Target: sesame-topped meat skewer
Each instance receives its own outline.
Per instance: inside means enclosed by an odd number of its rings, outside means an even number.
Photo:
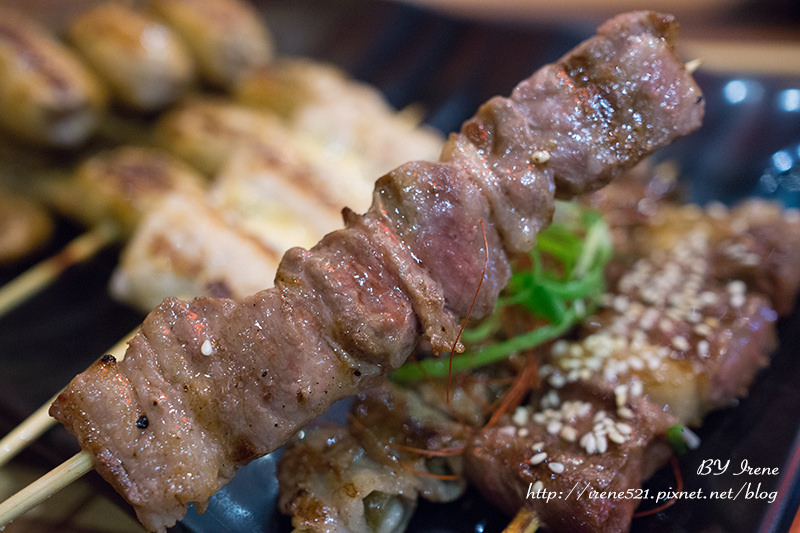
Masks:
[[[754,377],[767,363],[776,340],[776,318],[792,309],[800,284],[795,267],[800,261],[800,219],[795,212],[782,210],[777,204],[752,200],[735,207],[680,205],[669,202],[634,202],[622,207],[619,182],[595,195],[594,203],[621,224],[615,227],[619,245],[610,266],[610,288],[600,309],[585,320],[577,339],[559,339],[545,357],[539,372],[544,385],[531,400],[498,426],[477,433],[465,452],[465,474],[496,505],[511,514],[523,509],[536,515],[540,524],[558,531],[627,531],[638,504],[647,510],[665,502],[641,488],[641,483],[665,462],[671,451],[668,436],[671,428],[699,425],[707,412],[731,405],[746,394]],[[697,439],[687,432],[689,442]]]
[[[493,98],[449,140],[440,162],[413,162],[400,167],[378,180],[372,206],[364,216],[345,211],[346,228],[331,233],[310,250],[294,248],[285,255],[277,273],[275,287],[240,300],[200,298],[187,302],[168,298],[146,318],[121,362],[106,357],[75,378],[50,410],[77,437],[84,449],[95,456],[95,467],[133,505],[146,528],[160,531],[182,517],[190,501],[202,509],[210,496],[231,479],[237,467],[280,446],[292,434],[337,399],[354,394],[402,363],[421,337],[437,351],[448,351],[456,343],[459,321],[469,313],[472,292],[486,271],[473,312],[477,317],[490,311],[509,275],[508,254],[530,249],[537,231],[550,222],[555,194],[566,197],[599,188],[655,149],[699,127],[703,107],[700,91],[672,49],[677,26],[672,16],[639,12],[618,16],[600,27],[598,34],[518,85],[509,98]]]

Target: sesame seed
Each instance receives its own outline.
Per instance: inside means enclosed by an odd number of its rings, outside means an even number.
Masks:
[[[615,443],[620,444],[625,443],[626,439],[623,435],[615,430],[613,430],[608,433],[608,439]]]
[[[527,437],[530,433],[529,429],[524,427],[522,428],[520,428],[517,432],[517,436],[522,437],[522,438]]]
[[[554,473],[558,474],[562,473],[565,469],[564,465],[562,463],[556,462],[552,462],[548,464],[548,468]]]
[[[579,443],[586,451],[587,453],[592,454],[597,452],[597,441],[594,433],[589,432],[589,433],[584,434]]]
[[[742,293],[735,293],[731,295],[730,302],[732,306],[738,308],[743,306],[745,302],[745,295]]]
[[[529,412],[527,408],[523,406],[519,406],[521,407],[517,407],[512,417],[512,422],[518,426],[522,426],[528,423],[529,419]]]
[[[201,353],[205,356],[210,356],[213,352],[213,346],[210,340],[208,339],[207,339],[202,343],[201,348]]]
[[[529,463],[532,465],[537,465],[541,463],[547,459],[547,453],[545,452],[541,452],[534,455],[530,458]]]
[[[690,345],[686,338],[682,336],[676,336],[672,338],[672,345],[676,350],[681,351],[686,351],[690,349]]]
[[[541,451],[545,445],[546,444],[542,441],[540,441],[535,443],[530,447],[535,451]]]
[[[701,336],[706,337],[710,336],[713,332],[711,327],[706,323],[696,324],[693,329],[695,333]]]
[[[543,491],[544,487],[544,483],[540,480],[538,480],[533,484],[532,489],[534,493],[537,493]]]
[[[608,447],[608,443],[605,435],[595,433],[596,443],[596,448],[598,453],[605,453]]]
[[[569,442],[576,442],[578,434],[576,429],[571,426],[564,426],[560,433],[561,438]]]
[[[555,373],[549,377],[548,382],[550,385],[557,389],[563,387],[567,382],[565,376],[559,373]]]
[[[536,150],[531,154],[530,159],[534,164],[544,164],[549,161],[551,156],[549,152],[544,150]]]
[[[702,340],[698,342],[697,347],[698,355],[701,357],[706,358],[710,356],[710,346],[708,340]]]
[[[628,435],[632,434],[633,429],[630,425],[623,422],[617,422],[615,425],[616,430],[622,434],[624,435]]]
[[[622,418],[628,419],[632,419],[634,417],[634,413],[633,412],[630,408],[626,407],[622,407],[617,410],[617,414]]]

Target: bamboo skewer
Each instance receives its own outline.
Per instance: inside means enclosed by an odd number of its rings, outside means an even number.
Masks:
[[[92,455],[85,451],[81,451],[66,461],[4,501],[0,505],[0,529],[26,512],[32,509],[52,496],[93,469],[94,463]]]
[[[81,451],[66,461],[7,499],[0,503],[0,531],[7,524],[38,505],[93,469],[94,463],[93,457],[87,452]],[[56,422],[48,413],[52,401],[48,401],[19,426],[0,441],[0,466],[9,460],[37,437],[52,426]],[[120,361],[125,357],[125,347],[137,330],[133,330],[108,351]]]
[[[40,291],[53,281],[66,269],[93,256],[118,238],[120,232],[116,225],[111,223],[103,223],[74,239],[55,255],[37,264],[0,288],[0,316]]]
[[[8,462],[28,445],[57,423],[49,414],[49,407],[61,391],[44,404],[0,441],[0,468]],[[125,349],[128,342],[135,332],[134,330],[118,342],[107,352],[113,355],[120,361],[124,358]]]
[[[503,533],[535,533],[539,528],[539,523],[535,513],[528,509],[522,507],[515,516],[511,523],[503,530]]]

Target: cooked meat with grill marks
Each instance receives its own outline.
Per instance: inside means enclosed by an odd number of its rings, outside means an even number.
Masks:
[[[469,444],[465,457],[466,474],[479,490],[499,508],[513,515],[524,505],[534,510],[541,526],[554,531],[627,531],[637,499],[590,497],[589,491],[622,493],[637,486],[670,456],[671,449],[664,435],[677,419],[641,397],[630,398],[625,405],[629,412],[621,417],[613,387],[581,383],[547,391],[535,407],[519,407],[513,418],[514,422],[479,432]],[[559,498],[542,499],[542,491],[561,493]],[[580,498],[575,492],[584,490]]]
[[[54,232],[54,223],[52,217],[43,206],[32,200],[9,191],[4,186],[0,191],[0,265],[9,265],[24,258],[34,251],[39,249],[49,241]]]
[[[208,83],[224,88],[231,87],[239,78],[250,70],[268,64],[273,58],[274,51],[271,34],[263,24],[254,5],[240,0],[146,0],[145,5],[148,10],[164,21],[185,43],[193,55],[199,74]]]
[[[186,92],[194,81],[194,62],[187,48],[169,28],[156,19],[129,6],[114,2],[104,2],[83,12],[70,24],[67,33],[69,41],[109,87],[114,98],[125,106],[144,111],[154,111],[174,102]]]
[[[133,231],[144,216],[160,202],[161,198],[169,193],[180,193],[190,195],[199,195],[207,188],[207,180],[192,168],[163,150],[143,146],[125,145],[95,153],[79,164],[70,178],[63,180],[53,180],[46,185],[46,193],[54,205],[64,214],[89,226],[111,221],[116,224],[127,234]]]
[[[775,325],[779,315],[773,302],[786,307],[800,288],[791,262],[800,243],[800,216],[773,203],[752,200],[736,207],[679,205],[644,183],[626,180],[612,184],[589,201],[608,213],[620,245],[610,263],[609,289],[599,310],[585,320],[576,337],[556,341],[546,354],[539,373],[545,385],[527,407],[522,407],[501,426],[479,434],[469,445],[465,461],[468,478],[490,499],[512,514],[523,506],[534,511],[543,526],[558,531],[627,531],[637,501],[611,496],[604,498],[577,498],[573,490],[624,491],[638,488],[665,459],[664,433],[671,424],[698,425],[709,411],[730,405],[744,395],[760,369],[767,365],[776,339]],[[605,398],[602,416],[592,419],[588,405],[595,405],[598,392]],[[573,495],[546,501],[533,495],[540,489]],[[658,422],[643,433],[639,417],[644,412],[646,421]],[[638,199],[625,196],[638,190]],[[775,294],[778,286],[789,294]]]
[[[98,362],[76,378],[54,403],[50,412],[77,436],[82,446],[99,458],[96,467],[133,504],[141,521],[150,529],[162,529],[182,517],[190,500],[203,507],[208,498],[229,480],[237,466],[273,450],[334,401],[368,387],[405,360],[419,337],[427,338],[438,351],[453,345],[464,308],[464,295],[447,300],[456,287],[477,287],[487,251],[491,265],[482,292],[495,296],[508,266],[490,231],[495,221],[507,216],[471,191],[483,191],[487,173],[472,174],[455,161],[438,163],[408,164],[379,181],[372,208],[362,217],[349,213],[346,228],[330,234],[310,250],[290,249],[278,270],[275,287],[237,301],[202,297],[186,303],[169,298],[150,314],[122,360],[112,367]],[[515,130],[509,140],[501,126],[488,130],[477,151],[485,158],[489,177],[500,190],[511,190],[518,181],[551,196],[556,192],[547,183],[569,183],[566,194],[598,188],[659,146],[698,127],[703,107],[699,89],[672,50],[673,17],[646,12],[622,15],[603,25],[600,32],[538,76],[506,104],[530,111],[530,122],[546,112],[580,124],[584,133],[599,127],[605,148],[573,143],[568,132],[547,130],[546,137],[533,128]],[[575,109],[575,101],[597,83],[609,88],[609,73],[624,72],[631,78],[617,79],[603,116]],[[541,167],[527,160],[519,166],[503,165],[506,146],[555,145],[550,160]],[[591,57],[580,72],[580,90],[566,82],[557,103],[548,86],[548,76],[557,78],[574,56]],[[389,204],[380,187],[389,180],[403,185],[402,205]],[[520,220],[548,221],[552,213],[532,211],[548,199],[520,209]],[[411,251],[423,252],[428,245],[446,260],[428,266]],[[453,203],[424,197],[417,191],[427,191],[442,199],[469,199],[468,212]],[[355,310],[375,323],[358,324],[334,310]],[[459,253],[471,251],[452,272],[443,267]],[[653,119],[646,127],[635,127],[636,111]],[[514,251],[523,244],[505,234],[503,246]],[[352,241],[375,246],[340,250],[335,247]],[[427,234],[435,243],[410,243],[413,235]],[[132,404],[108,411],[121,395]],[[492,249],[482,250],[481,221]],[[435,237],[423,223],[452,233]],[[664,63],[665,74],[653,76],[652,65]],[[615,148],[620,137],[628,139],[635,147]],[[538,84],[549,97],[537,104]],[[389,326],[396,327],[391,336],[375,337]],[[360,223],[366,220],[375,233],[369,236]],[[488,296],[484,296],[479,313],[489,307]],[[136,425],[143,415],[149,424]],[[488,213],[486,221],[473,218]],[[465,235],[453,232],[471,228]]]
[[[250,105],[269,110],[281,116],[292,129],[312,141],[323,146],[322,158],[340,158],[342,153],[357,154],[365,159],[363,185],[371,190],[376,177],[409,160],[433,160],[438,157],[443,141],[441,133],[419,122],[412,111],[405,109],[398,112],[377,89],[355,79],[333,65],[301,58],[282,58],[265,67],[254,70],[243,76],[233,91],[237,99]]]
[[[106,97],[104,90],[96,78],[71,51],[35,21],[12,9],[2,8],[0,12],[0,125],[19,138],[47,146],[72,147],[83,143],[95,132],[105,111]]]
[[[167,195],[145,215],[124,250],[118,267],[112,275],[110,290],[114,297],[138,309],[147,310],[161,302],[166,295],[189,298],[202,294],[219,297],[243,297],[268,287],[280,261],[280,252],[231,222],[227,213],[209,204],[203,196],[172,193]]]

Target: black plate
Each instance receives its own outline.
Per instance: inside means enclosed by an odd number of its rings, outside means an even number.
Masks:
[[[355,0],[324,2],[272,1],[264,11],[281,53],[328,60],[381,89],[395,107],[420,106],[430,124],[445,132],[456,129],[488,96],[504,94],[543,63],[554,60],[594,32],[594,23],[568,26],[485,23],[457,19],[398,4]],[[747,482],[764,494],[776,493],[772,503],[741,493],[736,500],[682,500],[666,511],[634,521],[633,531],[787,531],[800,501],[800,452],[797,444],[800,427],[800,357],[796,354],[800,332],[800,313],[795,313],[780,324],[781,346],[747,398],[736,407],[712,414],[699,432],[703,447],[680,458],[685,491],[738,490]],[[778,198],[793,207],[800,204],[800,77],[774,77],[742,72],[726,75],[701,72],[696,75],[706,94],[708,109],[703,129],[658,155],[678,161],[695,200],[733,202],[750,194]],[[0,434],[8,431],[137,324],[143,317],[109,300],[105,286],[118,251],[109,249],[94,261],[73,268],[52,287],[0,320]],[[274,457],[262,459],[242,470],[232,484],[213,499],[208,513],[200,517],[193,511],[175,531],[288,531],[288,520],[274,513]],[[422,504],[409,530],[419,532],[501,531],[508,522],[472,491],[453,505]],[[38,464],[56,465],[76,451],[75,441],[59,427],[24,452],[22,459]],[[751,465],[779,469],[778,476],[732,476],[744,459]],[[731,461],[728,472],[718,476],[697,474],[705,459]],[[676,486],[671,470],[665,468],[648,485],[654,491]],[[65,224],[47,255],[78,232],[78,228]],[[7,281],[38,257],[28,263],[0,272],[0,282]],[[97,490],[109,490],[100,480]]]

